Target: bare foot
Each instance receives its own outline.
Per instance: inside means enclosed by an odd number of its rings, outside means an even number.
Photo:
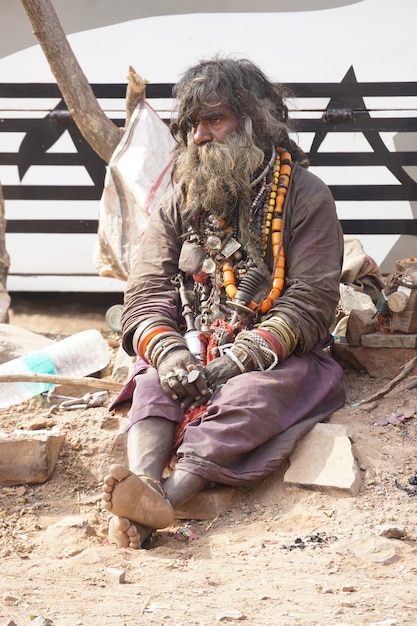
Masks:
[[[138,523],[152,529],[164,528],[172,523],[174,519],[174,511],[168,500],[124,466],[119,464],[110,465],[109,474],[104,480],[102,498],[104,507],[115,515]]]
[[[110,517],[108,535],[111,542],[116,544],[118,547],[123,548],[139,549],[141,545],[140,537],[136,525],[130,522],[127,518],[123,518],[115,516]]]

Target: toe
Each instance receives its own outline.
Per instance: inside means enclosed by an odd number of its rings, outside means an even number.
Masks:
[[[120,481],[126,478],[133,473],[125,466],[120,464],[112,464],[109,469],[111,476],[114,480]]]
[[[105,487],[111,488],[114,486],[115,482],[115,480],[113,476],[111,475],[106,475],[104,478],[103,484],[103,488],[107,488]]]

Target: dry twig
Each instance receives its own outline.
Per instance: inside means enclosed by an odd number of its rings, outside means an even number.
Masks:
[[[374,401],[380,399],[390,391],[400,382],[410,374],[417,364],[417,356],[406,363],[401,372],[384,387],[378,392],[370,396],[361,402],[362,404]]]
[[[43,374],[34,372],[34,373],[0,374],[0,384],[3,382],[30,382],[34,383],[41,382],[50,383],[56,385],[61,385],[65,384],[70,385],[77,385],[97,388],[98,389],[104,389],[117,392],[122,388],[122,384],[102,379],[98,379],[93,377],[84,377],[74,378],[66,376],[49,374]]]

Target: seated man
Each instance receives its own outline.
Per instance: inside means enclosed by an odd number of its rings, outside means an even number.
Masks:
[[[114,463],[104,481],[103,505],[112,513],[108,537],[122,547],[138,548],[154,529],[164,528],[174,522],[174,510],[211,483],[245,486],[274,472],[302,435],[345,403],[341,369],[325,349],[332,339],[329,333],[338,300],[344,243],[332,196],[326,185],[308,170],[305,154],[291,139],[281,86],[269,81],[261,70],[250,61],[217,58],[199,63],[187,71],[175,87],[179,113],[170,128],[177,142],[171,187],[152,214],[128,280],[122,317],[123,347],[129,355],[138,355],[134,374],[115,402],[131,399],[128,432],[128,468]],[[162,484],[162,475],[175,449],[175,468]]]

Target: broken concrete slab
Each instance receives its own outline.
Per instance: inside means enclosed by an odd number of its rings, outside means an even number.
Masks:
[[[0,486],[4,487],[25,484],[37,484],[45,482],[51,475],[55,467],[64,438],[58,431],[54,433],[44,432],[35,435],[33,431],[8,434],[0,433]]]
[[[284,476],[284,487],[289,488],[296,488],[307,489],[325,492],[337,496],[355,496],[359,491],[361,484],[360,471],[352,452],[351,442],[347,434],[346,427],[336,424],[327,424],[319,423],[297,443],[296,447],[290,458],[290,466]]]
[[[53,340],[40,334],[9,324],[0,324],[0,363],[4,363],[8,361],[28,354],[34,351],[41,350],[52,343]]]

